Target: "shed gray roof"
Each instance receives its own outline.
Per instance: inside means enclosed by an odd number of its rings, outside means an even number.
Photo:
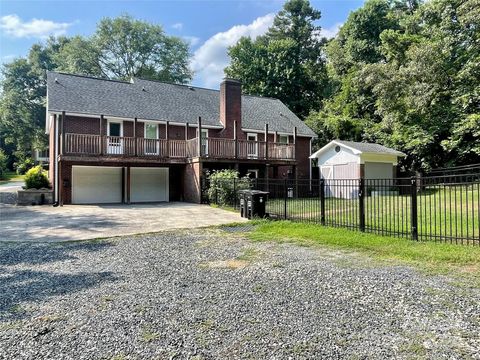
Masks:
[[[202,125],[221,126],[219,112],[219,91],[210,89],[140,79],[136,78],[131,82],[109,80],[79,75],[68,74],[57,72],[48,72],[47,76],[48,98],[48,111],[100,115],[125,118],[136,118],[150,120],[168,121],[182,123],[196,123],[198,116],[202,116]],[[291,133],[296,125],[298,135],[315,136],[314,132],[306,125],[278,99],[245,95],[242,95],[242,128],[256,130],[263,130],[265,123],[269,123],[269,130],[285,133]]]
[[[342,144],[348,147],[354,148],[362,153],[373,153],[390,154],[400,156],[404,156],[405,154],[401,152],[391,148],[386,147],[382,145],[374,143],[358,142],[339,140],[335,140],[336,143]]]
[[[317,151],[310,156],[310,158],[316,158],[326,151],[334,145],[338,145],[346,147],[352,149],[354,153],[361,154],[366,154],[364,153],[373,154],[384,154],[393,155],[401,157],[407,156],[404,153],[391,148],[389,148],[379,144],[373,143],[358,142],[339,140],[333,140],[327,144]]]

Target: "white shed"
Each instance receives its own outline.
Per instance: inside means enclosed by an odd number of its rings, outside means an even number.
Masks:
[[[335,139],[310,156],[311,159],[318,159],[318,164],[320,172],[320,178],[327,180],[340,180],[358,179],[362,177],[366,179],[391,179],[395,177],[396,167],[398,163],[398,159],[406,155],[401,152],[378,144],[336,140]],[[351,198],[355,196],[356,187],[343,184],[341,188],[338,183],[328,187],[327,194],[347,198]],[[346,191],[345,186],[353,190]]]

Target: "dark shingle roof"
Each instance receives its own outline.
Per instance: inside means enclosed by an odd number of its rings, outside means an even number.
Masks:
[[[135,78],[132,82],[116,81],[49,71],[47,75],[48,95],[48,111],[63,111],[75,113],[131,118],[177,122],[195,124],[199,115],[203,124],[213,126],[221,126],[219,118],[219,91],[184,85],[179,85]],[[287,133],[291,133],[295,125],[299,135],[315,136],[314,132],[307,126],[278,99],[242,95],[242,127],[248,129],[263,130],[265,123],[269,123],[269,130]]]
[[[399,151],[384,146],[379,144],[373,143],[356,142],[350,141],[339,140],[335,140],[335,142],[339,143],[344,145],[355,149],[363,153],[377,153],[397,155],[406,155]]]

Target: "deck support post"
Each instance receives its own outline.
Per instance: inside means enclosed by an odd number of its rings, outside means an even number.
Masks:
[[[63,180],[62,169],[63,165],[61,161],[59,162],[58,163],[58,169],[59,185],[58,198],[59,196],[58,202],[60,206],[63,206],[64,200],[63,192],[64,190],[64,185]]]
[[[202,121],[200,115],[198,118],[198,134],[197,143],[198,149],[197,153],[199,157],[202,157]]]
[[[189,125],[188,121],[185,126],[185,141],[189,140],[188,139]]]
[[[62,111],[61,131],[61,154],[62,156],[65,152],[65,119],[66,115],[65,111]]]
[[[238,155],[238,123],[236,119],[234,122],[233,134],[234,140],[234,158],[237,159]]]
[[[269,178],[270,164],[267,163],[265,166],[265,191],[269,192]]]
[[[137,117],[135,117],[134,120],[133,128],[134,146],[134,156],[136,157],[138,154],[137,134],[136,132],[137,124]]]
[[[167,158],[170,157],[170,151],[169,134],[169,121],[166,121],[165,129],[166,145],[167,151],[167,155],[166,153]]]
[[[99,129],[100,139],[100,155],[104,155],[104,130],[103,132],[104,124],[104,115],[100,115],[99,123],[100,123]]]
[[[264,137],[265,147],[265,159],[267,160],[269,159],[268,144],[268,125],[266,122],[265,127],[265,133]]]
[[[294,148],[293,159],[296,159],[296,154],[297,150],[296,152],[297,144],[297,127],[294,127],[293,130],[293,142]]]

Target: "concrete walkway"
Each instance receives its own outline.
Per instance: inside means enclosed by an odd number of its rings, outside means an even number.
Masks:
[[[24,206],[0,205],[0,241],[37,242],[55,242],[80,240],[145,233],[184,228],[192,228],[205,226],[218,225],[234,222],[247,221],[235,213],[203,205],[175,202],[158,204],[116,205],[98,205],[94,206],[78,205],[70,205],[62,207],[42,206]]]

